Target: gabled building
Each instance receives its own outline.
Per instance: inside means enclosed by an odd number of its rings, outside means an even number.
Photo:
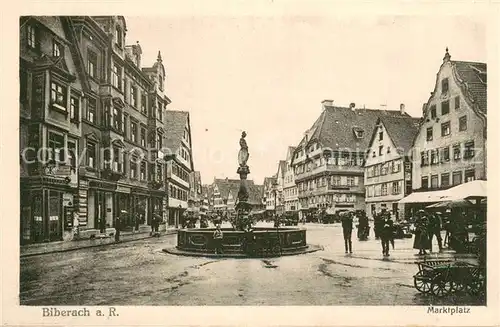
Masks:
[[[437,74],[434,88],[429,99],[423,107],[423,118],[413,144],[414,148],[413,179],[412,185],[414,191],[419,191],[443,189],[475,179],[486,179],[487,165],[486,159],[487,97],[487,65],[483,63],[451,60],[451,56],[446,48],[445,56]]]
[[[168,208],[168,226],[173,226],[178,227],[181,222],[182,215],[188,207],[188,197],[190,190],[190,184],[189,175],[193,172],[194,168],[192,152],[192,142],[189,112],[166,110],[166,139],[165,144],[162,148],[167,169]]]
[[[366,152],[371,134],[379,117],[410,117],[404,110],[380,110],[357,108],[354,103],[347,107],[334,106],[332,100],[323,100],[322,105],[322,112],[311,128],[306,131],[302,140],[296,147],[292,161],[292,166],[294,170],[301,212],[305,214],[311,214],[320,210],[338,211],[365,209],[364,167]]]
[[[238,194],[240,186],[240,179],[231,179],[227,178],[223,179],[214,179],[214,183],[209,187],[212,189],[212,199],[213,207],[211,211],[221,214],[235,213],[236,206],[238,202]],[[252,210],[258,210],[262,209],[261,188],[260,186],[255,184],[253,180],[247,180],[247,184],[249,195],[248,203],[251,205]]]
[[[190,174],[190,189],[188,199],[188,211],[195,216],[199,216],[202,211],[201,208],[203,204],[204,197],[203,196],[201,180],[201,175],[199,171],[195,171]]]
[[[295,147],[289,146],[288,148],[285,162],[284,173],[283,191],[284,207],[285,212],[294,212],[299,210],[298,196],[297,191],[297,187],[295,183],[294,172],[291,165]]]
[[[285,160],[280,160],[278,164],[278,170],[276,174],[277,191],[277,195],[275,207],[277,213],[279,214],[284,212],[285,210],[284,199],[284,193],[285,173],[287,168]]]
[[[384,208],[391,212],[395,220],[404,219],[408,214],[405,210],[405,204],[400,204],[397,202],[411,192],[412,179],[411,172],[411,159],[412,143],[417,133],[420,119],[409,117],[391,117],[387,116],[378,118],[376,125],[371,134],[364,171],[364,176],[366,212],[369,217],[373,217]],[[404,110],[403,103],[400,108]]]
[[[276,213],[276,203],[278,199],[278,191],[277,176],[275,175],[271,177],[265,177],[263,182],[264,192],[265,206],[265,210],[270,214]]]
[[[86,78],[84,65],[71,20],[67,17],[28,16],[20,18],[20,41],[19,45],[20,65],[19,71],[20,87],[20,200],[20,240],[22,244],[29,243],[67,240],[72,238],[73,211],[78,213],[78,200],[79,140],[82,135],[82,107],[88,106],[89,92],[89,83]],[[84,225],[86,216],[80,220]]]

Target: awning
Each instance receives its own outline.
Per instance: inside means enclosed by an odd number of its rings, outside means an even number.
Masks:
[[[446,200],[451,199],[448,194],[447,191],[449,190],[440,190],[440,191],[418,192],[416,192],[412,193],[399,201],[399,203],[426,203],[446,201]]]
[[[479,199],[487,197],[487,187],[486,185],[487,181],[483,180],[475,180],[462,184],[458,185],[447,190],[446,191],[448,196],[453,199],[475,199],[479,198]]]
[[[441,202],[436,203],[428,206],[425,208],[462,208],[473,207],[473,203],[467,200],[459,199],[461,200],[448,200]]]

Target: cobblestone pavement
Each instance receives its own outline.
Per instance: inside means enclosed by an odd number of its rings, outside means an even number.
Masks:
[[[175,246],[176,235],[63,253],[58,253],[21,258],[21,273],[20,300],[22,305],[429,305],[448,305],[480,304],[479,300],[465,295],[452,295],[440,299],[418,293],[413,286],[413,276],[417,270],[411,239],[396,240],[396,248],[391,253],[390,259],[382,259],[380,243],[374,240],[359,242],[353,238],[353,255],[344,254],[341,228],[337,225],[306,225],[308,243],[322,245],[324,250],[308,254],[270,259],[212,259],[171,255],[162,252],[162,248]]]

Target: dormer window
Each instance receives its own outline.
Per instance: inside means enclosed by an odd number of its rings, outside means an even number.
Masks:
[[[364,130],[360,129],[362,128],[354,127],[353,129],[354,135],[355,133],[356,138],[360,139],[364,137]]]
[[[120,26],[116,26],[115,33],[115,37],[117,46],[121,48],[123,47],[123,35],[122,30]]]

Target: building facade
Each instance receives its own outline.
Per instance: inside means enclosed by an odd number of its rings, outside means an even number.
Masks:
[[[409,214],[406,209],[405,205],[397,202],[410,193],[412,188],[411,161],[412,142],[418,130],[420,118],[402,117],[383,117],[378,119],[375,129],[373,130],[366,157],[364,176],[366,211],[367,215],[372,218],[383,209],[387,209],[397,221],[403,219]],[[404,110],[404,105],[401,105],[401,109]]]
[[[188,207],[188,198],[190,190],[190,175],[194,170],[192,151],[192,143],[189,113],[185,111],[176,111],[166,110],[166,128],[167,134],[166,143],[163,148],[164,156],[166,162],[167,174],[168,200],[168,214],[167,225],[173,227],[178,227],[184,214]]]
[[[290,146],[287,151],[287,156],[286,156],[284,172],[283,190],[284,208],[285,212],[294,212],[300,210],[299,204],[298,197],[297,187],[295,183],[294,171],[291,165],[292,159],[295,149],[296,148]]]
[[[379,117],[388,116],[400,117],[409,115],[399,110],[388,110],[358,109],[353,102],[349,107],[333,106],[333,100],[323,100],[322,105],[323,111],[311,128],[306,131],[303,138],[295,150],[292,161],[298,193],[298,197],[302,214],[314,214],[320,211],[339,212],[349,210],[365,210],[364,168],[366,152],[371,134]]]
[[[272,214],[276,213],[276,203],[278,200],[278,188],[277,179],[276,175],[271,177],[265,177],[263,182],[264,192],[265,209],[268,214]]]
[[[286,165],[286,161],[284,160],[280,160],[278,164],[278,170],[276,174],[277,197],[276,198],[275,209],[277,214],[281,214],[285,212],[284,192],[285,174],[287,168]]]
[[[486,155],[487,71],[487,67],[485,63],[453,61],[447,49],[441,66],[437,74],[433,92],[423,108],[423,119],[413,144],[414,148],[413,177],[412,185],[414,191],[443,189],[475,179],[486,179]]]

